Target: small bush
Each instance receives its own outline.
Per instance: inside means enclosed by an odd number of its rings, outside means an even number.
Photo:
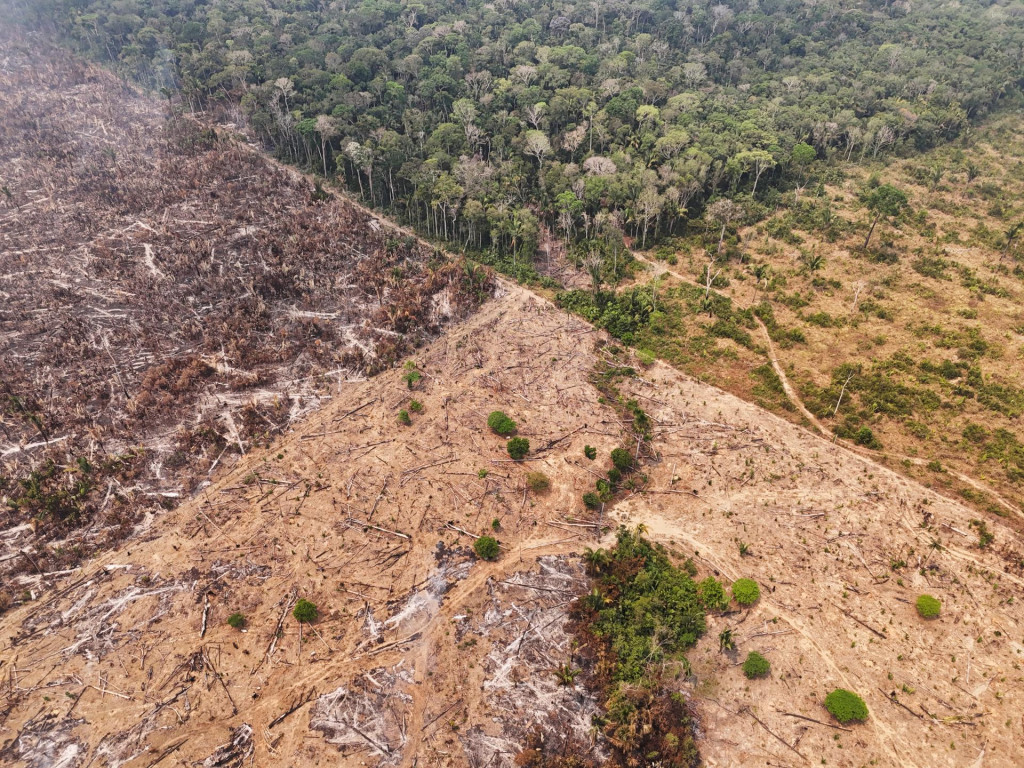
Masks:
[[[617,485],[622,479],[622,473],[618,469],[614,467],[608,471],[607,479],[612,486]]]
[[[770,672],[770,662],[762,655],[756,652],[750,652],[742,665],[744,675],[749,679],[754,679],[767,676]]]
[[[419,401],[414,399],[410,401],[409,406],[409,410],[414,413],[420,414],[423,412],[424,408],[423,404]]]
[[[720,582],[712,576],[709,576],[697,584],[697,596],[700,603],[709,611],[719,611],[724,610],[727,606],[729,601],[724,588]]]
[[[939,616],[941,611],[941,602],[937,599],[930,595],[923,594],[918,597],[916,603],[916,607],[919,614],[922,618],[930,619]]]
[[[516,432],[516,423],[502,411],[494,411],[489,414],[487,421],[488,426],[492,431],[501,436],[506,437],[510,436]]]
[[[601,503],[601,498],[596,492],[588,492],[583,494],[582,499],[585,506],[590,509],[596,509],[600,507]]]
[[[298,600],[292,612],[294,618],[299,621],[309,623],[316,621],[318,617],[318,610],[315,604],[303,598]]]
[[[760,596],[760,590],[758,584],[754,580],[747,578],[742,578],[735,581],[732,586],[732,594],[737,603],[743,606],[748,606],[756,603]]]
[[[585,445],[583,450],[585,457],[590,460],[594,460],[597,455],[597,449],[589,445]]]
[[[474,542],[473,547],[474,551],[479,558],[485,560],[493,560],[497,558],[500,552],[500,547],[497,540],[490,536],[482,536]]]
[[[412,424],[411,418],[407,410],[403,409],[398,412],[397,419],[399,423],[405,426],[408,426]]]
[[[651,351],[646,349],[641,349],[637,351],[637,360],[644,366],[650,366],[655,362],[656,358],[655,354]]]
[[[506,447],[509,456],[516,461],[522,460],[529,453],[530,447],[528,439],[520,437],[513,437],[508,442]]]
[[[839,688],[828,694],[825,700],[825,707],[840,723],[845,724],[851,722],[861,722],[867,719],[868,709],[862,698],[853,692]]]
[[[422,374],[417,369],[417,365],[412,361],[408,361],[404,367],[405,373],[402,378],[406,382],[409,389],[413,389],[417,382],[422,378]]]
[[[551,485],[550,479],[543,472],[535,471],[527,472],[526,478],[527,484],[531,491],[538,493],[544,492],[550,489]]]
[[[634,465],[634,459],[632,454],[627,450],[620,448],[612,449],[611,456],[612,462],[616,469],[623,473],[627,473],[633,469]]]
[[[236,612],[230,615],[227,620],[227,624],[234,629],[242,629],[246,624],[246,619],[244,615]]]
[[[853,437],[855,443],[873,450],[882,450],[882,444],[874,435],[871,429],[865,426],[861,426],[856,432]]]

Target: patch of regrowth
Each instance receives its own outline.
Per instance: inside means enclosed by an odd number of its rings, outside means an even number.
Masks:
[[[487,421],[488,427],[495,433],[501,436],[506,437],[513,435],[516,430],[516,423],[502,411],[494,411],[489,414]]]
[[[732,594],[737,603],[742,606],[748,606],[752,605],[758,601],[760,597],[760,590],[756,581],[748,578],[742,578],[735,581],[732,586]]]
[[[939,616],[941,612],[941,602],[933,596],[926,594],[922,594],[917,598],[916,605],[917,612],[922,618],[929,619],[935,618]]]
[[[424,405],[419,401],[414,399],[410,401],[408,409],[412,412],[417,414],[421,414],[424,410]]]
[[[749,652],[742,665],[742,669],[745,676],[749,679],[755,679],[769,676],[771,667],[770,662],[763,656],[756,652]]]
[[[857,694],[845,689],[837,688],[827,695],[825,701],[825,708],[842,724],[854,722],[862,722],[868,718],[868,709],[863,699]]]
[[[707,611],[711,612],[724,611],[730,601],[722,584],[712,576],[709,576],[697,584],[697,593],[698,599]]]
[[[412,423],[410,415],[407,410],[403,409],[398,412],[397,419],[399,423],[405,426],[411,425]]]
[[[635,461],[633,455],[627,450],[620,448],[616,448],[611,451],[611,457],[613,465],[620,473],[625,474],[631,471],[635,465]]]
[[[548,491],[551,486],[551,482],[548,476],[542,472],[538,471],[532,471],[527,473],[526,480],[529,489],[535,493],[542,493]]]
[[[246,617],[241,613],[236,612],[230,615],[227,620],[227,624],[232,628],[240,630],[246,626]]]
[[[405,372],[402,378],[406,382],[409,389],[413,389],[415,385],[419,382],[422,377],[422,375],[417,369],[415,362],[411,361],[407,361],[404,367]]]
[[[475,554],[481,559],[490,561],[496,559],[500,552],[500,546],[497,540],[490,536],[481,536],[474,542],[473,547]]]
[[[589,445],[585,445],[583,450],[584,454],[587,459],[592,460],[596,459],[597,453],[597,449]]]
[[[529,452],[530,446],[528,439],[520,437],[513,437],[507,443],[506,448],[509,456],[514,460],[518,461],[524,459]]]
[[[301,597],[297,602],[292,612],[293,617],[300,622],[311,623],[317,620],[318,616],[318,610],[315,604]]]

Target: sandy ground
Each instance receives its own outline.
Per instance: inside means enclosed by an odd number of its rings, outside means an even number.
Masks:
[[[120,549],[106,553],[0,621],[0,763],[13,766],[288,765],[508,765],[530,725],[587,736],[592,703],[580,689],[556,686],[553,669],[567,658],[563,613],[582,577],[574,554],[596,545],[579,500],[625,435],[616,415],[586,379],[606,349],[603,336],[522,289],[506,286],[502,295],[415,357],[424,379],[410,392],[398,370],[346,387],[332,403],[262,454],[254,454]],[[700,712],[702,750],[708,765],[1008,766],[1022,763],[1020,557],[1011,531],[993,523],[994,545],[979,550],[969,510],[734,397],[658,364],[623,385],[656,420],[649,490],[620,501],[601,523],[643,523],[653,538],[726,580],[747,575],[762,584],[762,600],[751,610],[711,618],[707,637],[689,654],[694,676],[678,681]],[[872,711],[868,723],[838,730],[821,703],[835,685],[859,691]],[[528,462],[512,463],[484,421],[496,407],[510,413],[533,448]],[[490,532],[495,519],[504,552],[495,564],[474,560],[468,534]],[[756,649],[773,663],[769,680],[747,681],[736,664]],[[317,603],[321,620],[301,628],[289,612],[300,596]],[[912,603],[924,591],[943,601],[942,617],[924,622]],[[525,488],[526,470],[546,472],[553,488],[539,497]],[[425,405],[410,427],[399,426],[395,416],[413,397]],[[716,635],[728,625],[738,640],[738,653],[719,654]],[[248,618],[244,633],[225,625],[235,611]],[[584,459],[583,444],[599,448],[597,462]]]

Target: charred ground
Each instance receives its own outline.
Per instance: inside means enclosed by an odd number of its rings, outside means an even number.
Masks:
[[[491,278],[381,224],[359,209],[319,191],[304,177],[268,161],[231,130],[174,114],[100,69],[82,63],[34,35],[18,39],[11,30],[0,37],[0,187],[0,427],[4,438],[0,454],[0,528],[7,530],[2,567],[42,573],[70,566],[95,543],[123,537],[144,513],[186,497],[216,464],[233,460],[323,402],[343,381],[385,368],[484,300]],[[28,522],[41,534],[28,545]],[[39,546],[48,539],[61,541],[55,548]]]

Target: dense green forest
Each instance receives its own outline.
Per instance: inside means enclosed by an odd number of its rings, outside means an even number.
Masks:
[[[38,21],[54,20],[63,35],[98,59],[115,62],[124,72],[192,109],[239,106],[251,130],[281,157],[344,183],[364,199],[431,235],[489,255],[508,270],[527,278],[545,227],[577,261],[594,256],[615,264],[625,235],[645,245],[684,230],[695,217],[722,227],[759,219],[779,203],[781,190],[824,182],[837,172],[837,163],[917,152],[955,138],[1002,100],[1018,96],[1024,72],[1024,5],[1014,0],[947,2],[743,0],[716,3],[681,0],[387,1],[229,0],[42,0],[23,10]]]

